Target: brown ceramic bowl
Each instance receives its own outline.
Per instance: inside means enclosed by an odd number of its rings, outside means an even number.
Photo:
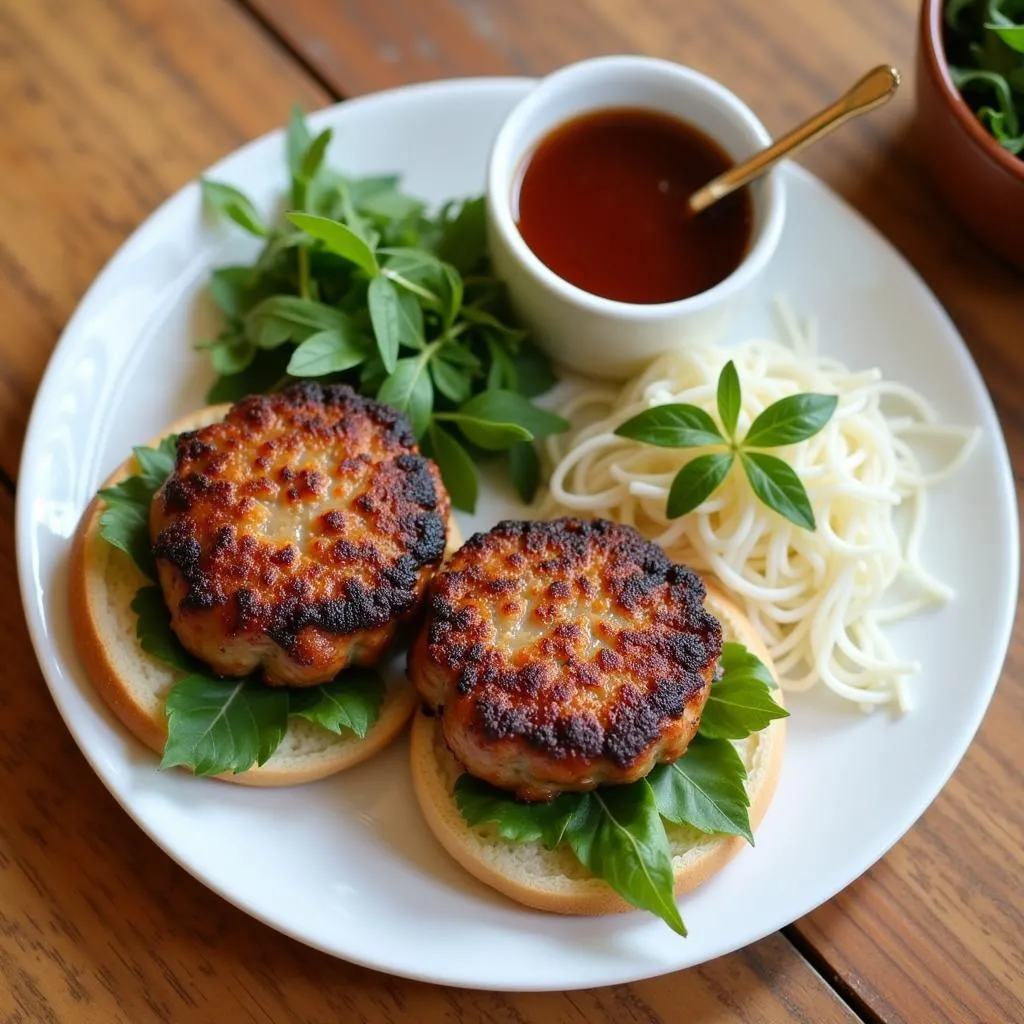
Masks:
[[[946,62],[942,26],[943,0],[924,0],[920,19],[916,77],[918,133],[922,156],[939,193],[958,218],[985,244],[1018,267],[1024,269],[1024,159],[1009,153],[985,130],[952,82]]]

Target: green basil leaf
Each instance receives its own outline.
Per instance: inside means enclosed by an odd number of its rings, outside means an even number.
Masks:
[[[254,268],[243,266],[226,266],[215,269],[211,274],[209,286],[211,298],[224,315],[232,319],[237,319],[243,316],[250,304],[250,295],[254,281]]]
[[[299,177],[310,183],[316,176],[320,169],[324,159],[326,151],[332,137],[332,130],[328,128],[322,132],[309,144],[302,157],[298,172]]]
[[[445,418],[455,422],[469,441],[478,447],[488,451],[498,451],[505,450],[518,443],[532,441],[533,437],[530,431],[516,423],[506,422],[494,422],[484,419],[456,413],[447,414]]]
[[[220,215],[227,217],[252,234],[264,238],[269,232],[251,200],[240,191],[232,186],[201,178],[200,183],[203,201],[209,209]]]
[[[338,221],[317,215],[297,212],[293,212],[288,215],[291,222],[311,237],[321,241],[329,251],[355,264],[373,278],[379,273],[379,267],[373,251],[364,239],[350,227]]]
[[[153,493],[175,469],[177,448],[177,435],[172,434],[162,439],[156,448],[141,446],[133,448],[133,453],[141,471],[141,475],[151,484]]]
[[[447,223],[443,231],[437,252],[439,257],[465,275],[470,273],[482,262],[486,255],[486,228],[485,201],[482,196],[463,203],[456,217]]]
[[[189,675],[176,683],[168,693],[165,704],[169,732],[160,768],[186,766],[199,776],[244,772],[267,761],[280,744],[287,730],[289,697],[287,689],[267,686],[251,679],[233,681],[217,680],[201,675]]]
[[[555,849],[563,840],[571,819],[581,804],[581,794],[564,793],[547,802],[530,803],[518,801],[509,793],[464,772],[457,778],[453,791],[453,798],[465,821],[472,826],[491,824],[499,836],[515,843],[541,842],[547,849]]]
[[[187,652],[171,628],[171,617],[160,586],[145,586],[138,590],[130,606],[137,616],[136,635],[143,650],[158,660],[179,671],[190,673],[203,672],[203,665]]]
[[[377,276],[371,280],[368,291],[368,305],[370,317],[379,352],[385,369],[389,373],[394,372],[401,341],[402,327],[402,311],[400,305],[399,294],[394,284],[387,277]]]
[[[456,268],[446,263],[442,263],[437,292],[439,300],[439,309],[446,332],[452,327],[462,308],[463,294],[463,282],[461,276]]]
[[[315,377],[343,371],[359,365],[365,361],[370,350],[366,339],[350,328],[343,330],[335,327],[310,335],[293,352],[287,367],[288,374],[295,377]]]
[[[535,446],[531,443],[522,443],[512,446],[509,450],[509,463],[510,475],[514,486],[521,500],[526,504],[532,503],[540,483],[541,473],[541,465]]]
[[[732,743],[725,739],[714,739],[698,734],[691,741],[682,757],[674,763],[659,765],[647,776],[660,813],[668,821],[689,826],[707,834],[740,835],[753,845],[754,841],[749,822],[749,796],[745,787],[746,772],[743,762]]]
[[[985,27],[991,31],[1005,44],[1018,53],[1024,54],[1024,26],[1018,25],[1001,25],[989,24]]]
[[[435,387],[447,398],[456,403],[461,403],[467,400],[471,394],[472,382],[465,372],[460,368],[453,365],[444,358],[445,349],[441,349],[431,362],[430,367]]]
[[[398,175],[375,175],[355,179],[349,178],[345,183],[352,203],[358,208],[362,209],[366,204],[374,199],[386,194],[392,194],[396,192],[400,179]]]
[[[128,502],[121,502],[113,497],[114,488],[99,491],[107,506],[100,514],[99,525],[100,533],[104,540],[128,554],[143,573],[150,579],[156,579],[156,572],[149,535],[148,516],[148,507]]]
[[[611,786],[585,793],[565,832],[565,838],[579,861],[633,906],[653,912],[681,936],[687,934],[674,897],[674,875],[668,838],[650,785],[645,778],[629,785]]]
[[[719,377],[717,389],[717,405],[719,416],[727,434],[730,438],[734,437],[741,405],[741,388],[737,371],[733,361],[729,360],[722,369]]]
[[[265,393],[282,381],[292,350],[282,347],[272,351],[259,351],[252,364],[239,374],[218,377],[207,393],[208,404],[232,403],[250,395]]]
[[[173,469],[176,437],[172,435],[162,440],[157,449],[139,447],[133,450],[141,472],[128,477],[111,487],[100,489],[99,496],[105,506],[99,516],[99,531],[104,540],[128,554],[147,578],[156,579],[156,571],[149,531],[149,511],[153,496]]]
[[[401,345],[416,350],[422,350],[425,344],[425,337],[423,311],[416,296],[406,291],[398,290],[399,322],[399,337]]]
[[[726,642],[723,646],[722,654],[719,660],[719,667],[723,675],[735,678],[745,677],[766,687],[770,690],[777,689],[778,685],[768,668],[762,661],[742,644],[734,642]]]
[[[427,430],[433,406],[433,388],[427,366],[428,360],[423,356],[413,356],[397,360],[394,373],[387,377],[377,392],[376,399],[390,405],[407,415],[417,439],[421,438]]]
[[[556,384],[558,379],[550,360],[540,348],[532,344],[526,344],[513,356],[517,377],[517,383],[514,390],[529,398],[536,397],[547,392]]]
[[[298,176],[303,158],[309,147],[311,140],[311,135],[305,121],[301,106],[296,103],[291,108],[285,141],[286,147],[286,159],[289,172],[293,177]]]
[[[242,336],[234,336],[216,341],[209,349],[211,363],[215,371],[219,374],[228,376],[240,373],[250,366],[255,358],[258,350],[249,340]]]
[[[741,456],[742,464],[751,487],[757,497],[768,507],[801,528],[811,531],[817,529],[814,513],[805,489],[797,474],[789,464],[776,457],[761,453],[742,451]]]
[[[676,474],[670,489],[667,502],[667,514],[669,518],[675,519],[691,512],[704,502],[725,479],[733,465],[734,457],[732,452],[704,454],[691,460]]]
[[[725,442],[712,419],[704,410],[694,405],[673,403],[653,407],[627,420],[614,431],[616,435],[656,446],[674,448],[719,445]]]
[[[743,441],[743,447],[776,447],[799,443],[818,433],[827,423],[832,416],[838,404],[838,395],[803,393],[783,398],[766,408],[755,418]]]
[[[435,460],[442,475],[443,481],[454,505],[458,508],[471,513],[475,512],[478,495],[478,478],[474,462],[458,440],[434,421],[430,425],[426,440],[425,452]]]
[[[514,391],[519,391],[519,378],[516,365],[512,357],[501,344],[488,335],[485,340],[491,360],[486,382],[486,390],[499,390],[505,388]]]
[[[699,735],[709,739],[739,740],[763,729],[776,719],[788,717],[788,712],[774,701],[770,688],[762,676],[770,674],[763,664],[760,670],[750,671],[749,659],[755,657],[747,651],[744,659],[734,650],[720,660],[721,677],[713,682],[699,725]]]
[[[291,295],[274,295],[263,300],[251,309],[245,319],[246,337],[260,349],[274,349],[288,341],[301,341],[319,331],[335,328],[346,332],[350,325],[349,318],[340,310],[320,302]]]
[[[402,220],[413,217],[420,213],[426,207],[422,201],[393,190],[384,190],[368,196],[356,204],[361,213],[387,221]]]
[[[565,419],[535,405],[522,395],[510,390],[498,389],[482,392],[463,404],[458,411],[461,416],[496,423],[512,423],[523,427],[534,437],[544,437],[565,431],[569,425]]]
[[[309,688],[293,688],[289,690],[289,714],[296,715],[339,735],[349,732],[362,739],[377,720],[385,697],[386,689],[384,682],[377,673],[369,669],[353,668],[344,672],[330,683]]]

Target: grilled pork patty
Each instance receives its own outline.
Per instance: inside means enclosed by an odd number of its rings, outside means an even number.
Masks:
[[[635,529],[605,521],[567,518],[548,522],[503,522],[487,533],[474,535],[448,562],[431,583],[425,624],[409,656],[409,674],[424,699],[441,716],[442,732],[452,752],[470,773],[527,800],[547,799],[564,790],[588,790],[605,783],[627,783],[645,776],[656,763],[678,760],[696,732],[723,644],[721,623],[704,609],[704,583],[689,569],[673,564],[659,547],[643,539]]]
[[[277,395],[248,397],[232,407],[222,422],[178,435],[175,470],[153,498],[150,526],[161,586],[172,615],[172,627],[184,646],[222,676],[241,676],[261,668],[267,684],[309,686],[327,682],[347,666],[377,663],[401,623],[419,609],[429,578],[443,557],[450,504],[435,464],[418,453],[408,420],[392,408],[356,394],[349,387],[302,382]]]

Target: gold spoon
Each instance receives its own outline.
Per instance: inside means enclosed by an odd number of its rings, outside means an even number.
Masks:
[[[900,74],[895,67],[881,65],[868,72],[836,101],[756,154],[720,175],[691,195],[687,203],[690,214],[698,214],[722,198],[758,178],[784,157],[792,155],[831,132],[852,118],[875,109],[888,101],[895,93],[900,83]]]

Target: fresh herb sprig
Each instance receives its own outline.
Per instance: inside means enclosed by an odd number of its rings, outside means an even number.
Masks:
[[[472,826],[488,824],[504,839],[514,842],[541,842],[548,850],[567,845],[579,862],[634,906],[655,913],[680,935],[687,935],[675,899],[671,850],[665,822],[687,826],[706,834],[742,836],[753,846],[744,763],[731,740],[744,738],[767,727],[771,721],[789,715],[770,696],[775,684],[766,667],[741,644],[725,643],[721,660],[722,676],[714,682],[697,734],[678,762],[656,766],[646,778],[624,786],[607,785],[586,793],[563,793],[548,803],[526,803],[466,773],[457,778],[453,795],[463,818]]]
[[[1009,153],[1020,156],[1024,153],[1024,0],[946,0],[944,9],[946,50],[952,79],[983,125]]]
[[[279,223],[267,223],[250,199],[230,185],[204,179],[201,190],[207,207],[263,241],[263,249],[253,264],[223,267],[213,272],[209,292],[227,322],[215,340],[201,342],[219,376],[208,397],[215,402],[235,400],[247,394],[275,389],[296,378],[315,377],[342,381],[406,413],[426,454],[435,459],[456,506],[473,512],[478,492],[476,464],[495,453],[507,453],[510,477],[524,502],[532,500],[540,479],[534,440],[567,429],[567,422],[530,402],[556,381],[548,359],[509,318],[502,285],[492,272],[486,246],[484,199],[445,204],[432,215],[421,201],[401,192],[397,176],[347,177],[332,170],[325,161],[331,130],[312,136],[298,108],[292,113],[285,140],[290,187],[285,215]]]
[[[803,529],[813,531],[817,527],[809,496],[795,471],[786,461],[759,450],[793,445],[814,436],[826,425],[838,405],[838,396],[806,393],[786,397],[765,408],[754,420],[741,441],[736,435],[742,396],[740,382],[734,363],[729,360],[721,370],[717,388],[717,409],[724,433],[705,410],[695,405],[675,403],[655,406],[622,423],[615,431],[618,436],[657,446],[672,448],[726,448],[697,456],[686,463],[673,479],[667,501],[667,515],[674,519],[691,512],[711,496],[739,459],[754,494],[768,507]]]
[[[289,716],[300,716],[338,735],[350,733],[361,739],[377,719],[386,692],[378,674],[364,669],[350,669],[328,684],[307,688],[268,687],[253,676],[237,679],[222,679],[212,675],[205,665],[186,651],[171,628],[170,614],[159,585],[142,585],[130,605],[137,618],[136,635],[143,650],[175,671],[178,678],[166,696],[168,735],[160,767],[186,766],[200,776],[244,772],[269,760],[287,732]],[[99,494],[106,506],[100,516],[100,534],[105,540],[129,555],[148,580],[157,579],[148,530],[149,509],[153,496],[174,467],[175,437],[165,438],[156,449],[141,447],[134,450],[138,472]]]

